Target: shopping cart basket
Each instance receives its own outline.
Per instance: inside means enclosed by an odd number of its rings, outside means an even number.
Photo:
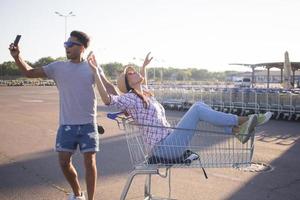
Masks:
[[[250,165],[251,163],[254,147],[254,133],[244,145],[232,134],[225,133],[222,127],[214,126],[205,122],[200,122],[197,129],[179,129],[174,126],[170,127],[162,127],[136,124],[130,117],[120,116],[120,113],[108,113],[108,118],[116,120],[120,128],[125,131],[126,138],[133,170],[130,174],[125,185],[120,199],[123,200],[125,199],[129,190],[133,180],[136,175],[147,175],[147,179],[145,185],[144,200],[165,199],[171,199],[171,168],[202,168],[205,176],[207,177],[204,168],[246,167]],[[174,140],[174,142],[167,145],[156,144],[155,147],[150,147],[145,141],[145,131],[153,131],[157,130],[170,132],[181,134],[192,134],[193,136],[188,144],[182,144],[182,140]],[[164,178],[169,178],[169,198],[154,198],[151,193],[151,175],[158,175]],[[175,120],[171,124],[176,125]],[[163,157],[160,153],[163,152]]]

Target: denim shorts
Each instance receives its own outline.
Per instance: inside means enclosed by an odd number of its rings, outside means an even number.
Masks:
[[[82,125],[61,125],[58,130],[57,133],[55,150],[59,152],[63,151],[64,152],[72,152],[74,153],[78,147],[82,153],[89,152],[95,152],[99,151],[99,135],[97,129],[97,125],[93,124],[84,124]]]

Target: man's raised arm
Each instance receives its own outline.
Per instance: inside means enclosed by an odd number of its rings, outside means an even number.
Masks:
[[[42,78],[47,77],[42,67],[34,68],[33,68],[29,65],[20,57],[20,53],[19,48],[20,47],[16,46],[12,43],[13,44],[10,44],[9,48],[11,56],[14,58],[15,62],[18,67],[26,77],[31,78]]]

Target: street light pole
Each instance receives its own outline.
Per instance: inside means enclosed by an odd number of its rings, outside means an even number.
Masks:
[[[56,14],[61,17],[64,17],[65,23],[65,42],[67,38],[67,19],[68,17],[72,17],[76,16],[72,11],[70,12],[66,15],[60,13],[56,11],[55,10],[55,14]]]
[[[164,62],[164,59],[154,59],[157,63],[158,67],[159,66],[163,64],[162,63]],[[161,66],[160,75],[161,82],[162,82],[163,76],[162,66]],[[154,75],[154,83],[156,79],[156,71],[154,66],[153,68],[154,72],[153,77]]]

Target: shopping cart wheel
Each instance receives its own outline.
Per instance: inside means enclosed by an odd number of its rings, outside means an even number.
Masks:
[[[97,125],[98,133],[100,134],[104,134],[105,130],[104,129],[101,125]]]

